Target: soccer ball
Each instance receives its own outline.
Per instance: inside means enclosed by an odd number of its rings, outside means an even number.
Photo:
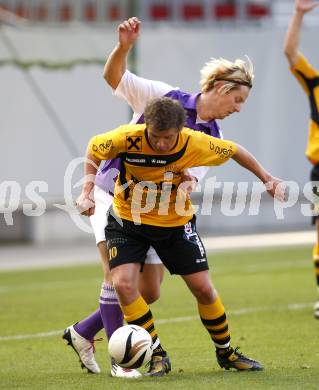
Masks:
[[[116,363],[122,367],[129,368],[138,368],[144,365],[150,361],[152,354],[152,339],[149,333],[142,327],[135,325],[127,325],[119,328],[114,332],[109,340],[108,348],[110,356],[115,359]]]

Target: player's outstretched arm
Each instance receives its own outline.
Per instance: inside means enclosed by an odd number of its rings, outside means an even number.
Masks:
[[[140,27],[141,23],[137,17],[132,17],[127,20],[123,21],[118,27],[118,42],[108,58],[104,67],[103,77],[110,86],[114,89],[116,89],[127,67],[127,56],[131,48],[134,44],[139,35]]]
[[[275,177],[265,170],[262,166],[251,153],[241,146],[237,144],[237,151],[232,157],[236,162],[256,175],[265,185],[268,192],[270,196],[275,197],[279,200],[284,201],[284,188],[281,184],[282,180]]]
[[[312,10],[319,5],[318,1],[308,0],[295,0],[295,9],[287,31],[284,46],[284,51],[289,63],[292,68],[297,63],[299,55],[300,55],[299,50],[300,30],[302,25],[303,19],[304,14]]]

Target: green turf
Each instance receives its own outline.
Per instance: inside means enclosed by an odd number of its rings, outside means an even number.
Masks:
[[[319,367],[318,335],[319,321],[314,320],[311,305],[316,297],[310,247],[289,249],[254,251],[210,255],[211,274],[229,314],[230,327],[234,346],[239,345],[244,353],[261,361],[266,369],[262,372],[233,372],[221,370],[217,365],[209,338],[197,317],[195,302],[179,278],[166,275],[160,301],[152,306],[153,313],[158,322],[157,327],[162,343],[168,351],[172,362],[172,372],[164,378],[144,378],[137,380],[114,379],[109,376],[109,362],[106,356],[106,341],[98,343],[96,357],[103,371],[101,375],[90,375],[81,370],[74,353],[62,340],[60,335],[16,340],[4,340],[3,337],[61,330],[96,308],[101,276],[101,267],[97,266],[0,273],[0,389],[60,390],[157,389],[251,389],[255,390],[264,389],[318,389]],[[189,320],[178,322],[164,321],[188,316]]]

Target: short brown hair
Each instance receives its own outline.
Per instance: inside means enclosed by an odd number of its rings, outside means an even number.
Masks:
[[[157,98],[151,101],[145,108],[144,115],[146,126],[151,126],[155,129],[159,131],[164,131],[173,128],[177,129],[179,131],[184,127],[186,120],[186,114],[184,109],[178,101],[167,97],[160,97],[162,98]]]

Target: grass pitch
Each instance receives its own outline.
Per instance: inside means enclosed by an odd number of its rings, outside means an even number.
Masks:
[[[234,389],[238,390],[305,389],[318,389],[319,367],[318,333],[319,321],[313,318],[312,305],[316,297],[316,292],[310,248],[289,248],[289,249],[236,252],[213,255],[209,257],[212,277],[225,305],[229,320],[233,346],[239,345],[243,353],[262,362],[265,367],[264,372],[234,372],[221,370],[216,363],[213,346],[197,315],[195,301],[180,278],[166,275],[160,301],[152,306],[162,344],[168,350],[172,363],[172,373],[162,378],[144,378],[136,380],[115,379],[109,376],[110,367],[105,340],[97,344],[96,358],[102,369],[101,375],[90,375],[81,370],[75,354],[61,339],[62,329],[96,309],[101,280],[101,271],[99,266],[80,267],[17,272],[5,272],[0,274],[0,389],[60,390],[101,389],[107,390],[144,389]],[[48,332],[52,335],[40,335]]]

